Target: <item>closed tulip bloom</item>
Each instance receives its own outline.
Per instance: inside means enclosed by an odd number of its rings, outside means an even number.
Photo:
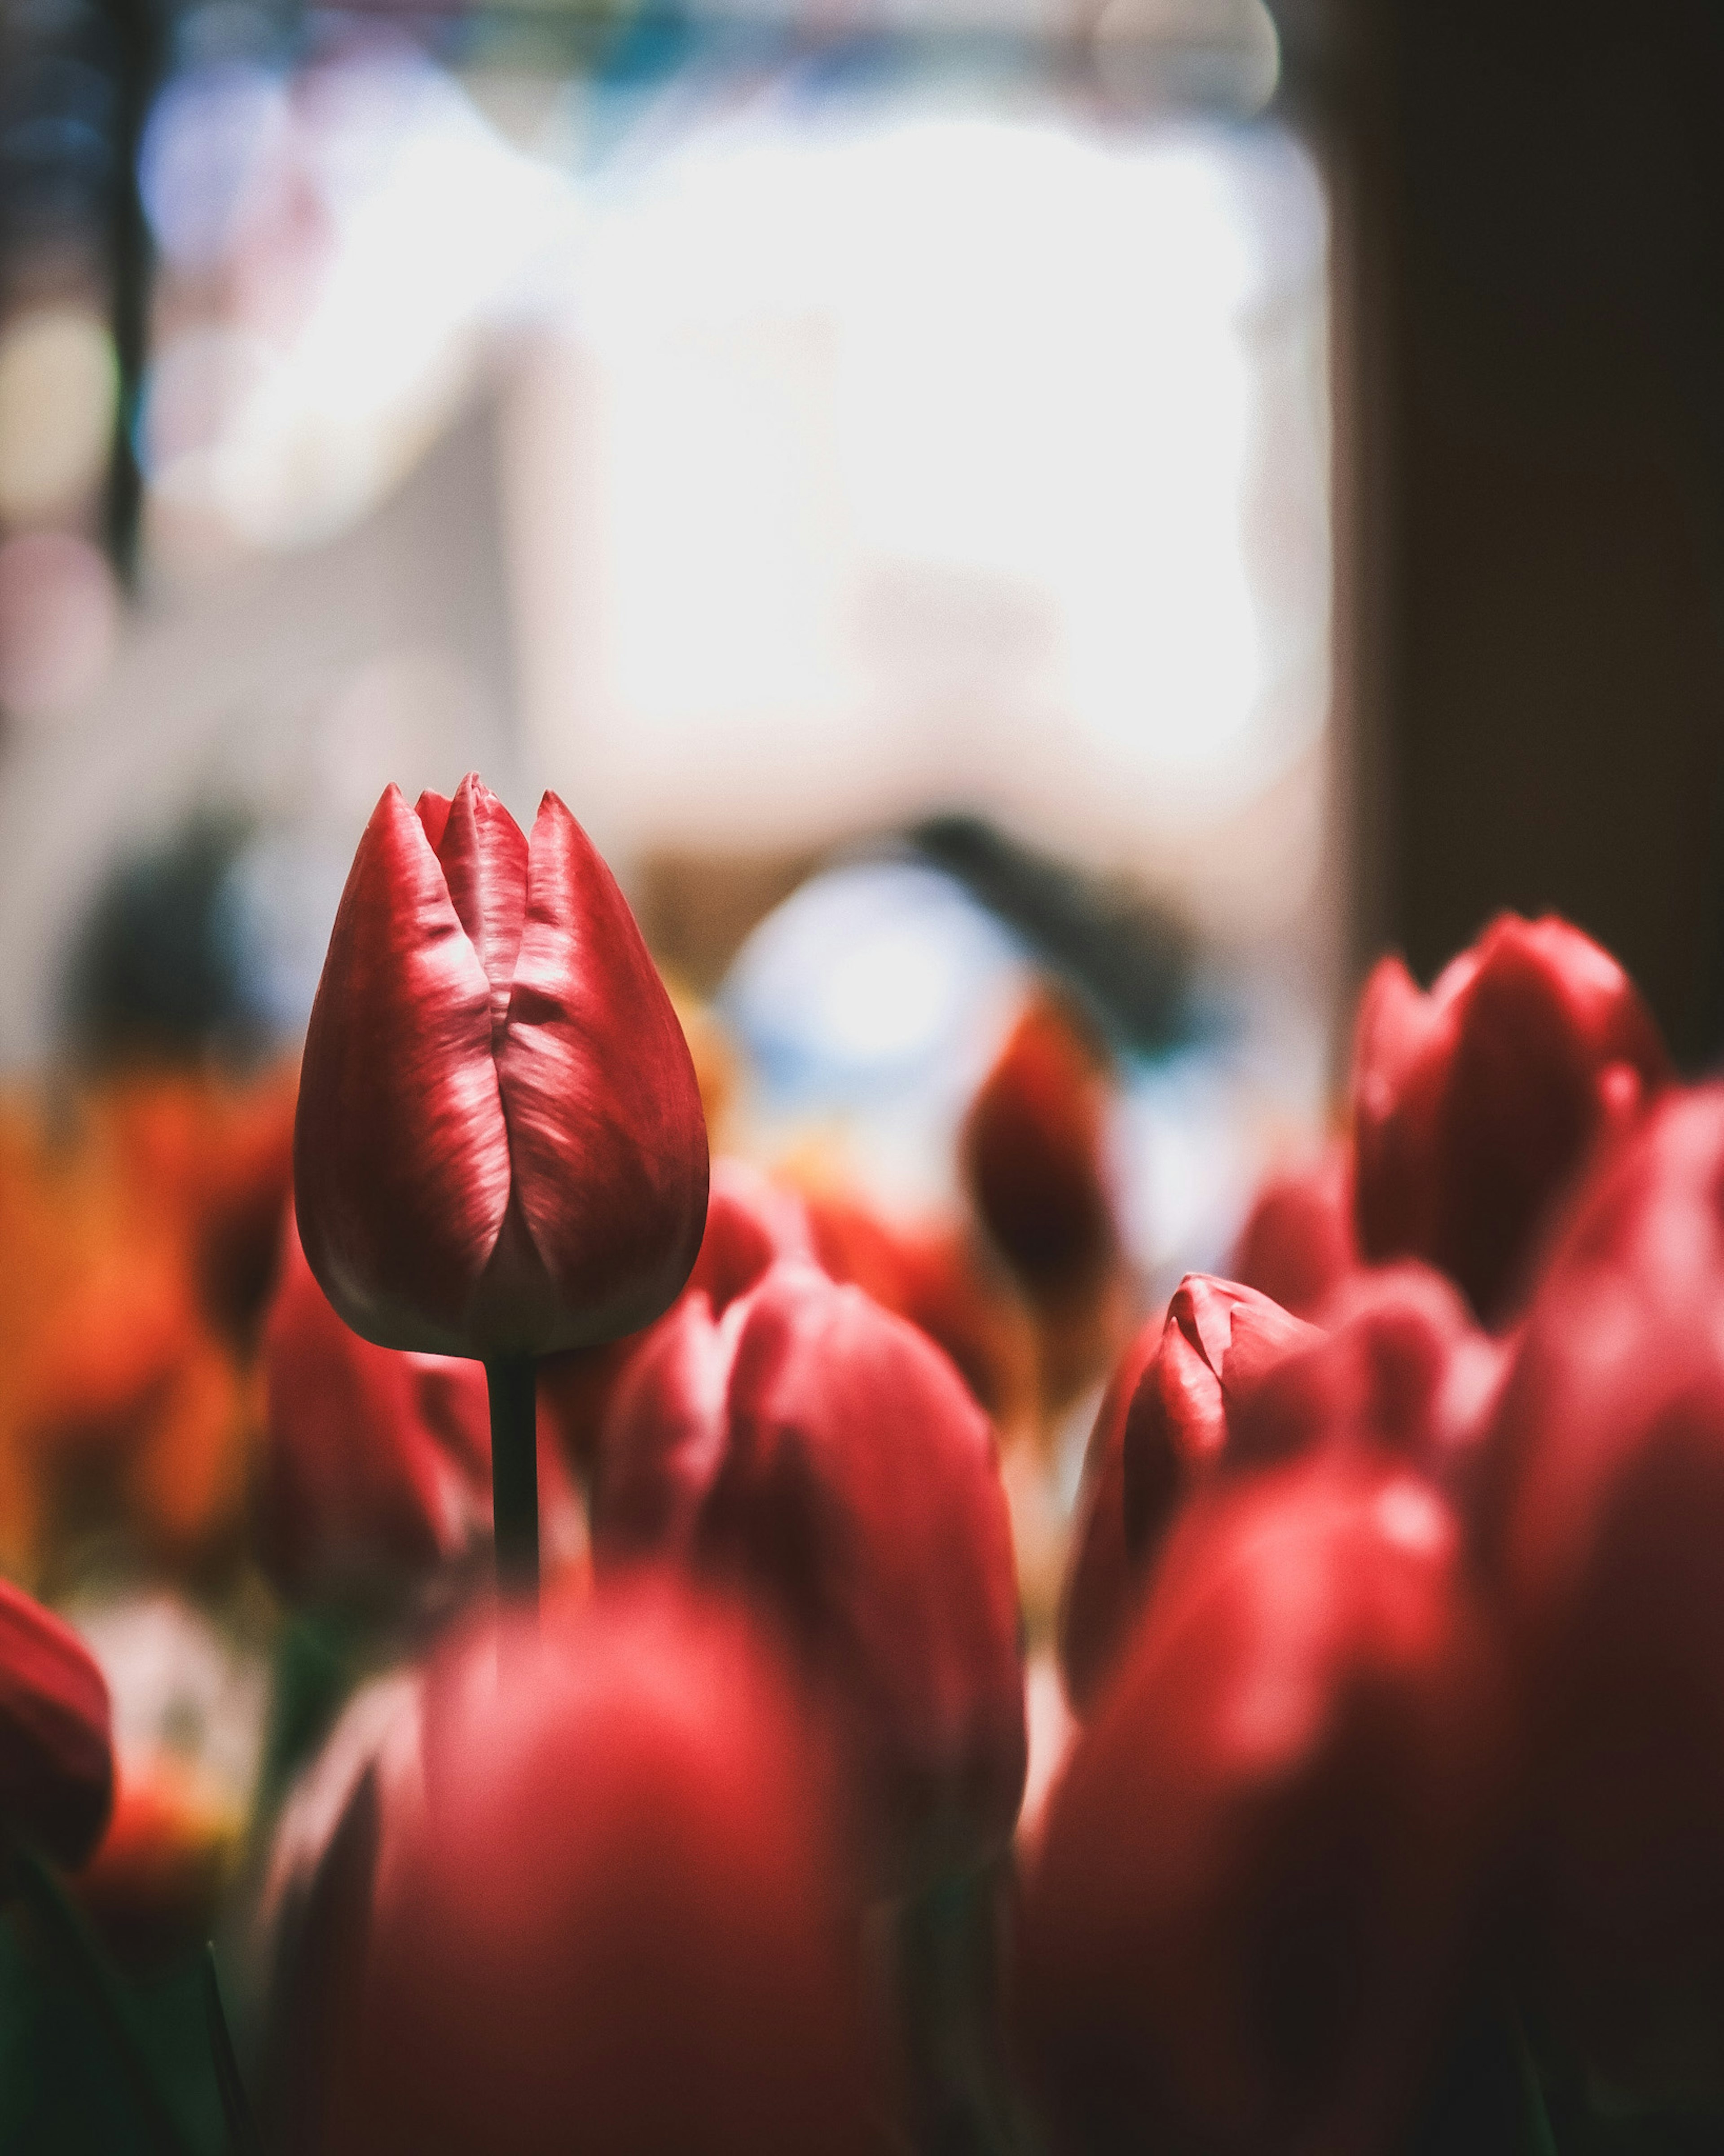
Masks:
[[[1362,1252],[1373,1263],[1403,1255],[1424,1259],[1456,1280],[1485,1324],[1501,1323],[1524,1296],[1541,1240],[1550,1229],[1553,1209],[1600,1138],[1631,1119],[1670,1075],[1657,1028],[1630,980],[1605,951],[1554,916],[1533,922],[1505,913],[1422,994],[1398,959],[1384,958],[1368,980],[1359,1006],[1352,1078],[1357,1220]]]
[[[1647,2102],[1717,2102],[1724,2093],[1724,1087],[1670,1092],[1588,1187],[1540,1279],[1487,1457],[1486,1546],[1498,1575],[1532,1728],[1536,1773],[1531,1837],[1535,1948],[1550,2006],[1607,2086]]]
[[[650,1364],[644,1358],[608,1423],[593,1502],[593,1553],[600,1569],[648,1554],[680,1553],[699,1573],[746,1591],[772,1619],[835,1718],[848,1761],[861,1862],[874,1883],[887,1890],[983,1859],[1009,1838],[1025,1775],[1025,1736],[1015,1573],[1009,1521],[990,1427],[946,1358],[913,1327],[808,1265],[778,1265],[716,1325],[691,1297],[683,1333],[666,1335]]]
[[[307,1034],[294,1144],[300,1230],[312,1270],[342,1318],[369,1340],[393,1348],[500,1359],[592,1345],[643,1327],[671,1302],[695,1261],[706,1213],[707,1163],[704,1123],[689,1049],[635,925],[608,870],[562,803],[547,793],[528,841],[496,798],[470,774],[451,800],[427,793],[412,811],[393,786],[384,793],[361,842],[338,911]]]
[[[1126,1656],[1054,1790],[1022,1917],[1015,2015],[1024,2066],[1063,2156],[1248,2155],[1373,2156],[1394,2142],[1424,2077],[1465,1955],[1497,1827],[1497,1759],[1503,1723],[1498,1661],[1464,1578],[1456,1523],[1427,1482],[1405,1471],[1327,1451],[1245,1480],[1212,1483],[1183,1517]]]
[[[1266,1296],[1296,1316],[1314,1321],[1327,1297],[1360,1264],[1353,1223],[1351,1148],[1337,1143],[1311,1164],[1274,1173],[1260,1187],[1234,1246],[1227,1276]]]
[[[1114,1373],[1090,1440],[1060,1619],[1060,1655],[1070,1699],[1080,1713],[1088,1712],[1129,1630],[1161,1542],[1185,1496],[1229,1450],[1230,1420],[1243,1399],[1280,1358],[1318,1337],[1315,1330],[1254,1291],[1205,1275],[1188,1275],[1167,1308],[1142,1326]]]
[[[1117,1255],[1117,1235],[1105,1165],[1105,1127],[1109,1087],[1098,1060],[1059,1007],[1046,999],[1034,1004],[1018,1022],[970,1108],[961,1141],[965,1173],[982,1221],[1034,1303],[1058,1306],[1095,1292]]]
[[[75,1867],[87,1858],[104,1833],[113,1802],[114,1768],[110,1698],[105,1681],[90,1654],[72,1630],[11,1583],[0,1578],[0,1843],[18,1835],[64,1867]]]
[[[550,2156],[576,2146],[594,2156],[854,2156],[871,2144],[870,2045],[834,1880],[828,1789],[785,1673],[757,1630],[735,1611],[706,1606],[659,1577],[572,1609],[548,1604],[541,1640],[500,1645],[536,1656],[531,1683],[499,1685],[500,1640],[490,1627],[449,1647],[428,1671],[418,1720],[419,1774],[364,1784],[379,1818],[355,2005],[331,2031],[324,2149],[374,2156]]]
[[[1134,1566],[1147,1563],[1188,1491],[1228,1451],[1231,1422],[1255,1389],[1280,1359],[1319,1337],[1316,1329],[1255,1291],[1205,1274],[1187,1275],[1169,1303],[1157,1353],[1142,1373],[1128,1409],[1122,1442],[1122,1490],[1126,1544]]]

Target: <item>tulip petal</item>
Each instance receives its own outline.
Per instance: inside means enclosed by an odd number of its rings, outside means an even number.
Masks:
[[[462,1321],[497,1242],[509,1201],[510,1145],[492,1055],[490,983],[458,916],[423,824],[391,785],[367,825],[344,891],[307,1033],[295,1138],[295,1193],[300,1234],[313,1273],[348,1325],[379,1344],[447,1353],[469,1351]]]
[[[418,817],[434,851],[441,846],[452,806],[452,799],[431,789],[426,789],[421,792],[413,811]]]
[[[685,1281],[700,1244],[706,1208],[708,1168],[704,1122],[691,1057],[674,1012],[627,905],[605,865],[562,802],[547,793],[531,833],[526,916],[498,1070],[514,1165],[515,1210],[555,1296],[549,1334],[534,1335],[537,1352],[588,1345],[643,1327],[670,1304]],[[512,1299],[534,1300],[536,1281],[514,1282],[512,1263],[486,1284],[487,1325],[505,1323]]]
[[[493,1043],[500,1046],[526,912],[529,850],[526,838],[497,796],[470,772],[462,781],[447,814],[442,834],[433,841],[456,911],[490,981]]]

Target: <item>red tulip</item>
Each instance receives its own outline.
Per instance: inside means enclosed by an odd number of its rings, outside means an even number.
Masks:
[[[1372,1262],[1403,1255],[1423,1258],[1456,1279],[1485,1323],[1500,1323],[1521,1299],[1553,1209],[1600,1137],[1629,1118],[1668,1076],[1667,1060],[1654,1023],[1629,979],[1600,947],[1553,916],[1532,923],[1506,913],[1445,969],[1428,996],[1420,993],[1398,958],[1381,961],[1361,998],[1352,1077],[1357,1215],[1361,1249]]]
[[[1190,1488],[1219,1462],[1229,1445],[1230,1421],[1239,1404],[1280,1358],[1318,1337],[1314,1329],[1254,1291],[1205,1275],[1188,1275],[1162,1314],[1148,1320],[1128,1348],[1106,1394],[1090,1441],[1061,1614],[1060,1652],[1070,1698],[1080,1712],[1089,1712],[1123,1644],[1162,1537]]]
[[[266,1412],[255,1506],[260,1558],[272,1581],[289,1599],[387,1593],[464,1556],[491,1532],[490,1442],[485,1372],[472,1360],[379,1348],[352,1332],[336,1314],[310,1272],[290,1213],[264,1342]],[[573,1494],[548,1430],[541,1435],[539,1465],[543,1511],[565,1541]]]
[[[1540,1958],[1556,2010],[1605,2082],[1654,2101],[1724,2094],[1724,1087],[1670,1092],[1587,1187],[1541,1277],[1487,1456],[1486,1542],[1498,1572],[1534,1739],[1533,1899]]]
[[[1266,1296],[1296,1317],[1315,1319],[1326,1298],[1360,1264],[1354,1231],[1350,1148],[1336,1144],[1309,1166],[1273,1174],[1261,1186],[1235,1245],[1227,1276]]]
[[[979,1216],[1034,1303],[1059,1306],[1093,1295],[1117,1257],[1118,1241],[1105,1163],[1107,1088],[1104,1070],[1063,1012],[1049,1000],[1034,1003],[1019,1021],[972,1105],[961,1140],[964,1170]]]
[[[108,1687],[95,1662],[72,1630],[11,1583],[0,1578],[0,1842],[11,1834],[22,1835],[60,1866],[74,1869],[88,1857],[104,1832],[112,1804],[115,1774]]]
[[[1320,1337],[1315,1328],[1255,1291],[1204,1274],[1187,1275],[1169,1304],[1158,1348],[1133,1393],[1122,1440],[1123,1522],[1127,1551],[1135,1567],[1148,1563],[1182,1500],[1198,1479],[1219,1462],[1229,1446],[1230,1425],[1244,1402],[1279,1361]]]
[[[704,1125],[689,1049],[626,904],[592,844],[555,794],[544,796],[530,844],[495,798],[469,774],[451,801],[428,793],[411,812],[396,788],[386,791],[362,839],[341,902],[306,1039],[294,1147],[300,1229],[312,1270],[344,1320],[383,1346],[497,1359],[589,1345],[643,1327],[670,1302],[695,1262],[706,1212],[707,1165]]]
[[[1490,1637],[1466,1589],[1455,1522],[1427,1481],[1394,1466],[1329,1450],[1244,1480],[1211,1482],[1182,1519],[1126,1655],[1054,1790],[1022,1917],[1015,2015],[1029,2078],[1047,2109],[1057,2147],[1096,2156],[1153,2148],[1172,2156],[1323,2150],[1325,2156],[1366,2156],[1390,2145],[1423,2076],[1463,1957],[1495,1833],[1501,1688]]]
[[[701,1573],[741,1587],[771,1614],[844,1731],[864,1863],[879,1883],[892,1886],[983,1858],[1008,1837],[1023,1788],[1025,1743],[1016,1585],[1009,1522],[989,1426],[950,1364],[916,1329],[809,1266],[780,1264],[716,1325],[696,1296],[632,1370],[608,1419],[593,1497],[593,1551],[599,1568],[658,1552],[680,1551]]]
[[[501,1650],[536,1656],[531,1683],[499,1685],[496,1631],[488,1628],[446,1650],[429,1671],[418,1719],[419,1774],[364,1784],[378,1820],[362,1967],[352,2013],[331,2030],[324,2147],[332,2154],[538,2156],[577,2146],[598,2156],[657,2156],[683,2148],[711,2156],[849,2156],[870,2146],[871,2094],[859,1991],[834,1892],[827,1794],[779,1664],[740,1615],[690,1600],[663,1579],[574,1609],[548,1604],[541,1641],[502,1641]]]

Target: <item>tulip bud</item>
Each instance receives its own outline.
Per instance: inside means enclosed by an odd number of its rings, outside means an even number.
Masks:
[[[1134,1566],[1148,1562],[1181,1501],[1197,1479],[1219,1462],[1229,1446],[1231,1420],[1253,1390],[1280,1359],[1319,1337],[1316,1329],[1253,1291],[1203,1274],[1187,1275],[1169,1303],[1157,1353],[1144,1370],[1128,1409],[1122,1443],[1123,1524],[1127,1550]]]
[[[948,1362],[915,1329],[811,1267],[778,1265],[716,1326],[698,1296],[633,1371],[608,1423],[592,1504],[594,1559],[600,1568],[657,1550],[682,1551],[701,1573],[744,1589],[773,1619],[843,1732],[864,1867],[889,1887],[980,1861],[1008,1838],[1024,1780],[1025,1738],[1015,1575],[1008,1511],[989,1426]]]
[[[470,773],[451,801],[427,793],[412,812],[396,788],[387,789],[361,841],[337,915],[307,1034],[294,1144],[299,1226],[312,1272],[352,1328],[384,1347],[499,1359],[591,1345],[644,1326],[674,1299],[695,1258],[705,1218],[707,1168],[704,1124],[689,1050],[631,916],[606,866],[557,797],[546,794],[529,842],[495,798]]]
[[[1495,1326],[1513,1313],[1555,1206],[1600,1137],[1622,1127],[1668,1076],[1667,1059],[1653,1021],[1629,978],[1597,944],[1554,916],[1532,923],[1505,913],[1442,973],[1429,996],[1420,993],[1398,958],[1384,958],[1368,980],[1360,1003],[1352,1079],[1357,1219],[1361,1250],[1372,1262],[1403,1255],[1424,1258],[1457,1281],[1484,1322]]]
[[[93,1658],[72,1630],[12,1584],[0,1578],[0,1840],[20,1834],[63,1867],[76,1867],[100,1840],[112,1805],[115,1774],[108,1687]]]
[[[1165,1312],[1147,1322],[1126,1351],[1104,1397],[1090,1443],[1061,1615],[1061,1658],[1070,1698],[1080,1712],[1088,1712],[1122,1645],[1162,1540],[1183,1499],[1229,1448],[1229,1420],[1242,1400],[1279,1359],[1319,1336],[1257,1292],[1208,1276],[1188,1275]]]
[[[472,1360],[380,1348],[352,1332],[333,1310],[307,1265],[290,1211],[264,1343],[267,1414],[255,1491],[259,1554],[270,1579],[289,1600],[387,1595],[463,1557],[489,1537],[491,1524],[490,1443],[485,1373]],[[555,1445],[541,1438],[538,1468],[552,1542],[567,1544],[574,1498]]]
[[[541,1640],[500,1644],[536,1656],[531,1684],[499,1686],[496,1630],[488,1627],[448,1648],[429,1669],[417,1722],[420,1774],[364,1782],[380,1818],[353,2012],[331,2030],[325,2147],[333,2155],[546,2155],[576,2146],[618,2156],[698,2149],[708,2156],[847,2156],[868,2146],[871,2090],[859,1990],[833,1892],[827,1794],[779,1664],[740,1614],[693,1601],[662,1578],[603,1595],[582,1609],[547,1604]]]
[[[1054,1790],[1022,1917],[1015,2015],[1028,2077],[1046,2107],[1055,2146],[1096,2156],[1153,2148],[1171,2156],[1303,2149],[1364,2156],[1391,2146],[1425,2071],[1464,1956],[1496,1825],[1496,1757],[1503,1725],[1498,1665],[1464,1579],[1456,1524],[1429,1485],[1403,1470],[1329,1451],[1241,1481],[1213,1483],[1183,1518],[1126,1656]]]
[[[1234,1248],[1227,1276],[1268,1296],[1295,1316],[1315,1320],[1328,1295],[1355,1270],[1360,1263],[1354,1232],[1351,1148],[1337,1144],[1307,1167],[1272,1174],[1260,1187]]]
[[[1109,1292],[1118,1276],[1121,1252],[1106,1159],[1106,1123],[1110,1087],[1104,1063],[1060,1005],[1046,997],[1032,1004],[1018,1024],[972,1104],[961,1135],[961,1166],[977,1217],[1041,1322],[1044,1391],[1052,1403],[1070,1397],[1105,1363],[1118,1337]]]
[[[1485,1545],[1499,1580],[1533,1742],[1530,1881],[1533,1945],[1551,2013],[1618,2095],[1682,2103],[1724,2097],[1724,1087],[1670,1092],[1586,1186],[1542,1276],[1491,1439],[1483,1514]]]

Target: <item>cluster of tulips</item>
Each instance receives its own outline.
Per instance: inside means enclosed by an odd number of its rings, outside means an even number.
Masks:
[[[1346,1131],[1323,1161],[1262,1191],[1225,1279],[1189,1276],[1119,1357],[1090,1439],[1058,1621],[1067,1748],[1030,1810],[1019,1571],[997,1445],[999,1322],[899,1250],[894,1294],[856,1285],[858,1233],[757,1171],[709,1156],[699,1087],[683,1032],[609,872],[554,796],[527,836],[473,778],[452,798],[384,796],[343,896],[305,1050],[295,1140],[295,1203],[264,1342],[269,1406],[258,1495],[264,1563],[289,1603],[339,1595],[400,1612],[393,1666],[354,1694],[280,1811],[259,1902],[266,2001],[250,2082],[277,2150],[645,2156],[906,2149],[1162,2156],[1623,2147],[1640,2130],[1707,2134],[1724,2095],[1724,1088],[1679,1085],[1632,983],[1577,930],[1503,917],[1425,993],[1387,959],[1362,997]],[[17,1589],[0,1587],[0,1813],[23,1891],[73,1928],[54,1880],[100,1837],[114,1778],[105,1686],[74,1635]],[[1040,1312],[1044,1386],[1094,1332],[1115,1250],[1078,1081],[1038,1021],[998,1115],[971,1128]],[[254,2130],[232,2063],[223,2077],[237,2145]]]

